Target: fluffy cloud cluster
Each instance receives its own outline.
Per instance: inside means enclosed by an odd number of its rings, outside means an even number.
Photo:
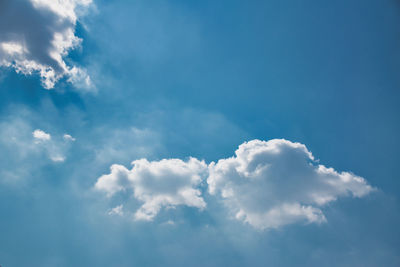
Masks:
[[[145,159],[137,160],[132,162],[133,168],[130,170],[121,165],[112,165],[110,174],[101,176],[96,183],[95,188],[105,192],[108,196],[112,196],[118,192],[128,190],[132,190],[135,198],[144,204],[135,212],[135,219],[140,220],[152,220],[164,206],[167,208],[182,205],[203,209],[207,206],[201,195],[201,191],[197,188],[202,181],[207,170],[207,165],[202,161],[192,158],[185,162],[178,159],[166,159],[159,161],[152,161],[150,162]]]
[[[68,66],[62,58],[67,55],[68,51],[80,45],[81,41],[74,33],[77,19],[77,12],[83,7],[87,7],[91,2],[91,0],[17,0],[15,1],[0,1],[0,66],[13,67],[18,73],[29,74],[38,73],[41,78],[43,86],[47,89],[53,88],[56,82],[63,77],[67,77],[68,81],[81,87],[88,89],[92,88],[91,81],[85,70],[74,66]]]
[[[343,196],[362,197],[374,190],[364,179],[349,172],[338,172],[317,163],[311,152],[302,144],[280,139],[267,141],[254,140],[241,144],[233,157],[213,162],[207,165],[202,161],[192,158],[186,162],[176,159],[168,159],[150,162],[144,159],[133,162],[133,168],[129,170],[120,165],[112,165],[110,174],[100,177],[95,185],[96,189],[105,191],[109,197],[120,191],[133,190],[133,194],[136,199],[144,203],[135,214],[136,219],[152,220],[163,206],[185,205],[202,209],[207,207],[198,188],[203,179],[207,181],[209,194],[220,196],[228,209],[237,219],[247,223],[258,229],[277,228],[284,225],[299,222],[319,223],[327,221],[320,207]]]
[[[254,140],[240,145],[236,151],[234,157],[223,159],[209,165],[209,176],[207,180],[209,191],[212,195],[219,194],[237,219],[241,220],[261,229],[272,228],[301,221],[320,223],[326,221],[320,207],[342,196],[348,196],[361,197],[371,192],[372,188],[364,179],[348,172],[338,172],[333,169],[317,164],[311,152],[302,144],[280,139],[266,141]]]

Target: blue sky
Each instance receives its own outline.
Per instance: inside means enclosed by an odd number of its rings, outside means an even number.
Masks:
[[[400,217],[398,160],[400,120],[400,74],[400,5],[396,0],[280,1],[193,1],[141,0],[129,1],[79,0],[59,1],[37,0],[0,1],[0,266],[15,266],[400,266]]]

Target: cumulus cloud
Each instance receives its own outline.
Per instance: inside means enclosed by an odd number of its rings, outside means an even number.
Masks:
[[[209,187],[209,192],[214,195],[219,195],[223,198],[226,205],[237,219],[244,221],[259,229],[274,228],[293,223],[303,221],[311,223],[321,223],[327,221],[320,207],[330,202],[334,201],[339,197],[345,196],[362,197],[374,190],[363,178],[348,172],[338,172],[333,169],[317,163],[312,154],[305,145],[281,139],[275,139],[267,142],[258,140],[243,143],[236,151],[234,157],[220,160],[216,163],[212,162],[209,166],[209,176],[207,180]]]
[[[181,205],[203,209],[207,206],[198,187],[202,181],[207,171],[207,164],[194,158],[191,158],[185,162],[179,159],[166,159],[159,161],[149,161],[145,159],[137,160],[132,162],[133,168],[130,170],[121,165],[111,165],[111,173],[100,177],[95,185],[96,189],[104,192],[110,197],[119,192],[128,190],[132,190],[134,198],[144,204],[136,211],[134,216],[136,220],[153,220],[162,208],[172,208]]]
[[[130,171],[121,165],[112,165],[110,174],[101,176],[96,183],[95,188],[104,192],[110,197],[121,191],[132,190],[133,196],[144,204],[135,213],[135,219],[151,220],[155,217],[162,207],[171,207],[182,205],[203,209],[207,206],[198,187],[204,179],[208,184],[208,192],[212,195],[220,197],[231,214],[237,219],[259,229],[277,228],[285,225],[299,222],[314,223],[321,223],[327,220],[322,211],[322,207],[340,197],[350,196],[355,197],[362,197],[374,190],[363,178],[349,172],[338,172],[319,163],[305,145],[288,141],[283,139],[276,139],[268,141],[254,140],[241,144],[235,152],[235,156],[213,162],[208,165],[203,161],[192,158],[186,162],[178,159],[167,159],[149,162],[145,159],[138,160],[133,162],[133,167]]]
[[[90,5],[92,0],[17,0],[13,1],[0,1],[0,66],[9,67],[13,68],[18,72],[26,75],[35,73],[39,73],[44,88],[48,89],[52,89],[57,81],[66,76],[68,81],[82,88],[87,89],[93,88],[92,82],[84,69],[74,66],[68,66],[63,58],[67,55],[70,50],[80,45],[81,41],[75,34],[75,27],[77,20],[77,14],[81,9]]]
[[[42,141],[47,141],[51,139],[51,135],[39,129],[37,129],[32,132],[32,134],[33,136],[37,142]]]

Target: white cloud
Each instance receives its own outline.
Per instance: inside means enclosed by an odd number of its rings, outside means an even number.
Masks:
[[[1,42],[1,47],[6,53],[11,55],[14,54],[22,54],[25,52],[27,52],[21,44],[10,42],[3,42],[2,44]]]
[[[207,206],[201,195],[201,192],[198,187],[207,171],[207,165],[202,161],[192,158],[187,161],[183,161],[178,159],[166,159],[159,161],[149,161],[145,159],[137,160],[132,162],[133,168],[130,170],[121,165],[112,165],[110,174],[101,176],[95,185],[96,190],[104,191],[109,197],[121,191],[132,190],[134,198],[144,204],[134,214],[136,220],[152,220],[159,212],[163,207],[168,208],[172,208],[181,205],[203,209]]]
[[[18,72],[26,75],[36,73],[40,75],[43,86],[47,89],[52,89],[57,81],[66,76],[67,80],[78,87],[88,90],[94,88],[86,71],[75,66],[68,66],[63,58],[67,55],[70,50],[80,45],[81,39],[75,36],[75,27],[77,20],[77,12],[84,7],[88,7],[91,3],[91,0],[25,0],[21,1],[6,1],[1,3],[0,14],[0,66],[8,67],[12,67]]]
[[[39,129],[37,129],[32,132],[33,137],[37,140],[35,141],[47,141],[51,139],[51,135]]]
[[[325,222],[326,218],[321,210],[322,206],[343,196],[361,197],[374,190],[364,179],[349,172],[338,172],[317,163],[309,150],[302,144],[280,139],[275,139],[267,142],[258,140],[254,140],[240,145],[236,151],[234,157],[220,160],[216,163],[212,162],[209,166],[209,176],[207,180],[209,187],[209,192],[214,195],[221,195],[226,205],[236,218],[260,229],[275,228],[285,225],[298,222],[318,223]]]
[[[71,142],[76,141],[76,140],[77,139],[68,134],[64,134],[63,137],[64,140],[67,141],[73,141]]]
[[[178,159],[167,159],[149,162],[145,159],[138,160],[133,162],[133,168],[129,170],[121,165],[112,165],[110,174],[101,176],[96,183],[95,188],[104,192],[110,197],[121,191],[128,192],[132,191],[134,198],[144,203],[135,213],[135,219],[152,220],[163,207],[173,207],[177,205],[185,205],[202,209],[206,206],[198,187],[204,178],[207,182],[209,194],[220,197],[231,214],[237,219],[247,223],[258,229],[277,228],[286,225],[300,222],[313,223],[321,223],[327,221],[321,209],[324,205],[344,196],[362,197],[374,190],[363,178],[348,172],[339,172],[318,163],[305,145],[288,141],[283,139],[276,139],[268,141],[254,140],[241,144],[233,157],[219,160],[208,165],[202,161],[192,158],[186,162]]]
[[[66,19],[70,21],[76,22],[77,18],[77,16],[75,10],[79,5],[86,6],[87,6],[92,3],[92,0],[31,0],[31,1],[36,8],[43,8],[48,9],[55,13],[60,17]]]

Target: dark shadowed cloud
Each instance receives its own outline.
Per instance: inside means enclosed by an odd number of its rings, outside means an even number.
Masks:
[[[80,45],[81,39],[75,35],[75,27],[77,20],[76,10],[89,5],[92,0],[55,1],[39,0],[18,0],[14,1],[0,0],[0,66],[11,67],[23,74],[29,74],[38,73],[41,77],[43,86],[47,89],[52,89],[57,81],[64,76],[71,82],[87,88],[92,86],[91,81],[85,70],[75,66],[68,66],[63,59],[71,49],[75,48]]]

